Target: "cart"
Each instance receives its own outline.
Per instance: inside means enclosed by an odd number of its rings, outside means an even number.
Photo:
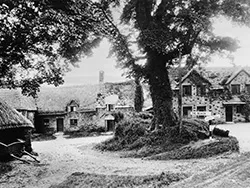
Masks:
[[[21,158],[23,155],[27,155],[33,159],[37,162],[40,163],[40,161],[34,156],[30,153],[26,151],[25,150],[25,141],[18,139],[17,141],[9,144],[7,144],[0,142],[0,158],[3,159],[7,160],[14,159],[30,164],[30,162],[26,160]]]

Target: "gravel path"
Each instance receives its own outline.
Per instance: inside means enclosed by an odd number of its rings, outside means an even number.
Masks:
[[[165,161],[149,161],[140,159],[128,158],[120,158],[119,153],[100,152],[93,149],[94,145],[111,137],[109,136],[89,137],[83,138],[67,139],[60,136],[55,140],[37,142],[33,142],[33,147],[36,152],[38,152],[41,160],[41,164],[23,164],[22,162],[16,161],[10,162],[15,169],[0,178],[0,187],[5,188],[12,187],[16,188],[21,187],[36,187],[40,188],[47,187],[61,183],[74,172],[84,172],[98,174],[132,175],[146,175],[159,174],[166,171],[186,173],[191,176],[199,173],[206,172],[215,168],[219,165],[224,164],[232,160],[237,154],[226,156],[195,160]]]

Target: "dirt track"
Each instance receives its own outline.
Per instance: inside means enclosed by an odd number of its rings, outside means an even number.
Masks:
[[[184,181],[172,186],[174,187],[230,187],[224,183],[228,180],[236,181],[231,187],[246,187],[250,185],[248,177],[250,177],[250,158],[248,161],[248,157],[241,157],[241,160],[237,159],[238,154],[234,154],[229,156],[216,157],[207,159],[193,160],[169,161],[148,161],[139,159],[125,158],[120,158],[118,153],[102,153],[92,149],[93,145],[109,138],[108,136],[101,136],[99,137],[95,137],[71,139],[66,139],[62,137],[52,141],[34,142],[33,147],[40,154],[41,163],[37,165],[32,164],[30,165],[17,161],[10,163],[14,166],[14,170],[0,178],[0,187],[6,188],[11,187],[47,187],[58,184],[65,180],[68,176],[75,172],[83,172],[99,174],[133,175],[150,175],[168,171],[186,173],[191,177]],[[231,163],[229,166],[223,166],[227,163]],[[241,185],[235,184],[240,181]]]

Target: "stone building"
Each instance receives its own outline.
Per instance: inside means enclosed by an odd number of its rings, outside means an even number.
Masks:
[[[133,101],[134,99],[134,83],[133,81],[117,83],[104,83],[104,73],[101,71],[100,76],[99,84],[93,85],[86,85],[63,87],[41,87],[36,99],[22,95],[20,90],[0,89],[0,97],[10,105],[32,121],[34,124],[36,132],[44,133],[48,131],[57,132],[76,130],[83,126],[93,123],[103,127],[108,131],[114,130],[114,117],[110,114],[115,111],[126,112],[133,111],[134,107]],[[109,100],[115,97],[115,100]]]
[[[229,122],[238,122],[245,121],[245,115],[243,112],[243,108],[246,102],[241,100],[240,96],[241,96],[244,91],[246,94],[250,94],[250,75],[248,72],[248,68],[241,68],[235,71],[223,68],[228,71],[228,74],[223,73],[223,69],[221,72],[207,69],[208,70],[199,71],[195,69],[190,70],[181,80],[182,94],[182,111],[183,117],[188,118],[204,118],[210,116],[214,116],[222,121]],[[173,106],[176,113],[178,109],[178,100],[179,86],[175,85],[173,89],[175,96],[173,99]]]

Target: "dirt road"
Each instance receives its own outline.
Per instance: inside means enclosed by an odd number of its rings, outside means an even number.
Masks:
[[[50,141],[34,142],[33,144],[34,150],[38,152],[41,160],[41,164],[23,164],[22,162],[16,161],[12,162],[14,169],[9,173],[1,177],[0,178],[0,187],[4,188],[13,187],[17,188],[20,187],[47,187],[61,183],[63,181],[74,172],[84,172],[98,174],[132,175],[147,175],[158,174],[169,171],[174,172],[187,173],[190,177],[184,185],[192,184],[193,182],[192,178],[194,178],[198,187],[205,187],[219,178],[218,166],[222,166],[221,172],[222,179],[228,176],[234,176],[235,168],[242,183],[244,178],[248,181],[247,177],[250,173],[250,162],[247,157],[243,158],[235,164],[235,157],[239,154],[235,154],[228,156],[216,157],[207,159],[193,160],[167,161],[148,161],[140,159],[124,158],[120,158],[119,153],[102,153],[93,149],[94,145],[109,138],[109,136],[101,136],[99,137],[94,137],[71,139],[67,139],[60,137],[55,140]],[[227,167],[222,165],[228,163],[233,163]],[[177,184],[173,187],[184,187]]]

